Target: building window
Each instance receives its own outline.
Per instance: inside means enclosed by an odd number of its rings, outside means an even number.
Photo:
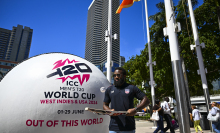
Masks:
[[[2,71],[8,71],[9,69],[2,68]]]
[[[3,62],[1,62],[1,65],[7,65],[7,63]]]

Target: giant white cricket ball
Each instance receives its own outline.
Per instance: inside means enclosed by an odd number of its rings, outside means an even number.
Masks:
[[[12,69],[4,78],[0,83],[0,132],[3,133],[104,133],[108,132],[109,116],[97,115],[90,112],[84,111],[85,107],[98,108],[102,109],[104,96],[103,89],[105,90],[110,84],[104,75],[96,66],[82,58],[70,54],[58,53],[50,53],[36,56],[24,61]]]

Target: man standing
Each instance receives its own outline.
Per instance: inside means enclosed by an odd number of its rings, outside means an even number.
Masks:
[[[168,127],[164,128],[164,132],[166,132],[169,128],[171,133],[175,133],[174,130],[172,123],[171,112],[170,111],[170,107],[168,103],[169,102],[169,98],[167,97],[165,97],[164,100],[164,102],[162,106],[164,111],[164,117],[166,121],[167,125],[167,126]]]
[[[141,110],[145,107],[150,103],[148,98],[146,97],[144,93],[140,91],[137,87],[126,83],[126,72],[124,68],[119,67],[117,68],[116,68],[113,75],[114,79],[114,85],[108,87],[105,93],[104,103],[103,104],[103,108],[104,110],[121,111],[126,111],[129,113],[125,116],[126,115],[115,115],[111,116],[111,118],[109,126],[109,133],[135,133],[135,124],[134,115],[135,115],[137,111]],[[134,98],[135,97],[140,100],[141,100],[141,102],[138,106],[134,108],[133,102]],[[111,108],[108,107],[111,102]]]

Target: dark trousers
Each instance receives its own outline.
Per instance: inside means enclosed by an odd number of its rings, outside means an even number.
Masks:
[[[216,122],[212,122],[212,125],[213,129],[216,133],[220,133],[220,121]]]
[[[157,121],[157,126],[156,130],[152,133],[157,133],[160,129],[161,131],[161,133],[165,133],[164,130],[163,117],[164,116],[159,116],[160,119]]]
[[[172,119],[170,115],[168,114],[164,114],[164,117],[166,121],[167,125],[167,126],[168,127],[164,128],[164,132],[166,132],[169,128],[171,133],[175,133],[172,125]]]

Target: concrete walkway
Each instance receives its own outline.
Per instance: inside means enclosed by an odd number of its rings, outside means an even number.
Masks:
[[[155,129],[152,129],[153,125],[153,122],[144,120],[138,120],[140,121],[136,121],[136,133],[153,133]],[[194,128],[190,128],[191,132],[192,133],[196,133]],[[204,133],[211,133],[210,130],[203,130]],[[181,132],[179,130],[175,130],[176,133],[177,133]],[[166,122],[164,122],[164,126],[166,126]],[[165,133],[170,133],[169,129],[168,132]],[[201,133],[199,130],[198,133]],[[159,133],[161,131],[157,132]]]

